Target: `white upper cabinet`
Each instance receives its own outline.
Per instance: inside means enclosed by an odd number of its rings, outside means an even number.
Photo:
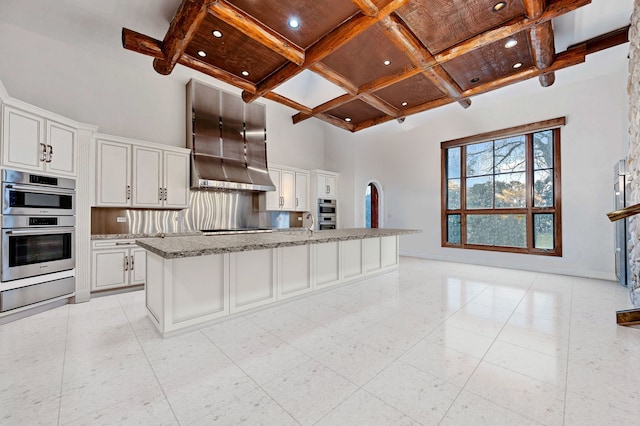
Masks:
[[[317,187],[317,198],[333,199],[337,199],[338,194],[337,189],[338,174],[330,172],[320,171],[314,171],[313,175],[315,179]]]
[[[276,187],[276,191],[270,191],[266,193],[266,205],[265,210],[302,211],[307,211],[309,206],[308,197],[308,191],[309,173],[305,171],[297,169],[276,166],[274,167],[269,167],[269,173],[273,182]]]
[[[9,168],[33,171],[72,177],[76,175],[77,137],[77,129],[46,118],[39,114],[33,113],[7,105],[3,105],[3,115],[2,166]]]
[[[97,163],[96,186],[96,206],[109,207],[179,208],[187,208],[189,201],[189,165],[190,155],[188,149],[174,148],[168,149],[155,145],[99,134],[96,151]]]
[[[187,208],[189,204],[190,171],[189,167],[190,161],[190,155],[187,149],[187,152],[178,152],[164,151],[163,170],[164,206],[172,208]]]
[[[132,203],[139,207],[158,208],[162,206],[164,197],[162,175],[162,167],[163,157],[162,150],[138,146],[133,146],[133,166],[132,175],[133,179],[132,184]]]
[[[97,163],[96,182],[97,186],[96,201],[97,206],[111,207],[114,206],[131,206],[131,159],[132,147],[130,144],[115,142],[107,140],[97,140]]]
[[[309,208],[308,194],[309,182],[309,172],[295,172],[295,211],[307,211]]]

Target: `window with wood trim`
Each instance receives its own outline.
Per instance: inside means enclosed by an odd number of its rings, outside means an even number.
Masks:
[[[558,256],[562,255],[560,164],[560,127],[565,124],[565,117],[544,121],[441,143],[442,193],[442,247],[450,247]]]

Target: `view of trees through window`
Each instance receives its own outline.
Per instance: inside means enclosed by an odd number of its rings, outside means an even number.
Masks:
[[[443,234],[443,245],[470,248],[498,249],[502,251],[513,251],[542,254],[561,254],[558,238],[560,210],[555,197],[559,194],[559,143],[559,129],[551,129],[475,143],[454,144],[443,142]]]

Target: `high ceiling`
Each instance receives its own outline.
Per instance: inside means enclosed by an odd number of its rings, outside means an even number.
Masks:
[[[471,109],[473,96],[534,77],[545,87],[553,83],[555,71],[582,62],[588,54],[626,41],[625,31],[601,39],[590,39],[628,25],[633,0],[508,0],[502,10],[492,10],[499,0],[298,0],[291,2],[275,0],[114,0],[107,2],[96,0],[7,0],[0,3],[0,20],[130,63],[117,52],[121,34],[125,47],[152,57],[156,70],[168,75],[176,64],[207,74],[241,89],[245,100],[252,101],[261,96],[281,103],[299,112],[291,117],[295,123],[314,117],[352,132],[450,103]],[[299,26],[296,30],[288,25],[290,18],[297,18]],[[519,43],[507,49],[505,43],[512,39]],[[213,36],[215,29],[223,34],[219,39]]]
[[[160,74],[170,74],[178,62],[243,89],[243,100],[250,102],[261,96],[281,103],[300,111],[293,118],[294,124],[313,116],[350,131],[354,131],[454,102],[470,108],[472,96],[536,76],[544,87],[554,84],[556,70],[584,62],[586,55],[628,41],[626,29],[578,44],[562,52],[556,52],[552,20],[590,4],[590,0],[342,0],[283,2],[279,0],[183,0],[163,40],[157,40],[129,29],[123,29],[123,44],[125,48],[154,57],[154,67]],[[310,70],[340,88],[344,92],[318,105],[305,105],[277,93],[278,86],[306,70]]]

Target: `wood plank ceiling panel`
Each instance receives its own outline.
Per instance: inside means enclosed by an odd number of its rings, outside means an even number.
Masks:
[[[428,49],[434,54],[438,53],[458,43],[524,14],[524,7],[521,0],[509,0],[504,8],[497,12],[492,9],[498,0],[415,0],[402,7],[397,13]]]
[[[358,99],[352,101],[327,111],[325,113],[341,120],[352,119],[348,122],[354,124],[373,119],[386,116],[386,114]]]
[[[518,42],[514,48],[505,48],[506,40],[501,40],[463,55],[441,65],[454,79],[463,90],[467,90],[494,80],[502,78],[534,66],[533,60],[529,45],[527,31],[518,33],[512,38]],[[517,63],[522,65],[514,68]]]
[[[401,110],[409,108],[437,99],[444,97],[446,94],[436,87],[434,83],[423,74],[417,74],[417,75],[375,92],[376,95],[394,107]],[[406,106],[402,104],[406,102]]]
[[[202,23],[192,41],[187,48],[186,53],[205,62],[228,71],[232,74],[255,83],[259,82],[276,69],[285,64],[287,60],[280,55],[247,36],[213,15],[209,15]],[[213,30],[222,32],[222,37],[218,38],[213,36]],[[199,50],[207,53],[205,58],[198,54]],[[243,75],[242,71],[247,71],[249,75]]]
[[[323,59],[322,63],[340,74],[357,86],[365,84],[389,74],[394,74],[412,65],[408,57],[395,46],[385,34],[383,29],[379,25],[374,25],[366,31],[353,39],[336,51]],[[385,61],[390,61],[389,65],[385,65]]]
[[[228,0],[228,3],[235,5],[300,47],[307,48],[325,34],[359,11],[358,7],[350,0],[298,0],[294,1],[270,0]],[[288,23],[291,18],[296,18],[300,24],[297,29],[291,28]]]

